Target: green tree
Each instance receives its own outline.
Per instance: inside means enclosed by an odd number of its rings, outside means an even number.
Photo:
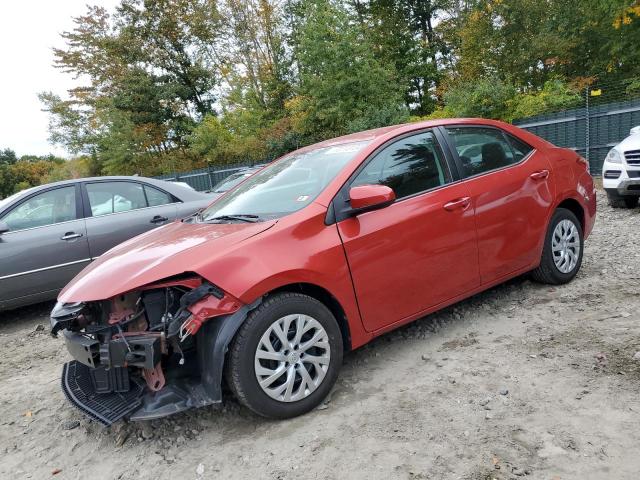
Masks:
[[[14,151],[8,148],[7,148],[3,150],[0,150],[0,165],[9,165],[14,163],[18,160]]]
[[[440,95],[439,88],[447,67],[451,60],[448,47],[439,26],[454,2],[450,0],[354,0],[353,5],[373,45],[377,46],[375,50],[377,56],[394,65],[398,75],[398,79],[404,87],[404,97],[406,106],[415,114],[424,114],[432,111]]]
[[[301,2],[302,20],[298,25],[294,38],[296,42],[295,54],[299,70],[299,95],[301,99],[294,113],[303,113],[299,126],[310,140],[320,139],[368,128],[372,128],[400,122],[407,118],[407,111],[402,102],[403,86],[398,83],[394,66],[382,62],[373,55],[374,47],[360,26],[352,20],[348,12],[340,3],[329,0],[309,0]]]
[[[62,35],[67,44],[66,49],[55,49],[56,66],[75,76],[89,79],[88,85],[70,91],[68,100],[52,93],[41,93],[41,99],[51,115],[50,128],[52,141],[63,144],[72,152],[90,154],[104,172],[155,173],[178,162],[189,164],[195,161],[188,155],[186,138],[200,119],[212,112],[219,70],[215,53],[215,41],[218,37],[221,23],[215,0],[162,0],[151,2],[140,0],[123,0],[112,16],[100,7],[89,7],[88,14],[74,19],[75,29]]]
[[[510,105],[517,93],[516,87],[498,78],[492,78],[481,78],[472,82],[462,82],[447,90],[444,96],[447,114],[454,117],[475,117],[497,119],[504,119],[510,116]]]

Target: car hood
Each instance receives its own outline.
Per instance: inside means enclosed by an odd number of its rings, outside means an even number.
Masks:
[[[627,137],[621,142],[616,146],[623,153],[629,150],[635,150],[640,149],[640,134],[634,134]]]
[[[197,272],[218,256],[223,256],[229,248],[272,227],[277,221],[255,223],[211,224],[197,224],[181,222],[175,222],[133,238],[117,246],[100,256],[83,270],[63,289],[58,298],[60,302],[66,303],[107,299],[156,281],[186,272]]]

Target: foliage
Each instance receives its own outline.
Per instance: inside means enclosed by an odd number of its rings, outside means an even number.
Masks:
[[[546,81],[541,91],[517,95],[510,104],[510,113],[503,118],[509,121],[537,115],[544,113],[557,111],[572,108],[580,105],[583,100],[583,98],[576,88],[573,88],[561,80],[557,79]]]
[[[302,19],[297,28],[295,56],[298,63],[300,82],[299,90],[300,100],[296,105],[294,115],[298,114],[299,126],[303,135],[315,140],[399,122],[406,119],[406,111],[401,107],[402,91],[392,64],[384,63],[373,54],[374,46],[357,24],[353,24],[346,9],[337,2],[329,0],[314,0],[301,2]]]
[[[13,164],[18,160],[14,151],[8,148],[7,149],[1,150],[0,151],[0,165],[9,165]]]
[[[87,161],[80,159],[68,161],[52,155],[41,156],[27,155],[17,158],[14,152],[10,149],[0,150],[0,198],[6,197],[23,189],[49,182],[69,178],[87,176],[89,170]]]
[[[50,117],[51,140],[81,158],[47,175],[106,174],[154,174],[239,161],[261,162],[313,142],[337,135],[414,119],[450,116],[478,116],[510,120],[579,105],[581,88],[592,82],[626,82],[628,92],[637,91],[640,72],[640,3],[636,0],[598,0],[568,3],[564,0],[128,0],[122,0],[113,13],[99,7],[88,7],[86,14],[74,19],[74,29],[62,34],[66,47],[54,50],[57,67],[79,79],[80,86],[66,93],[45,91],[39,96]],[[11,177],[7,164],[21,162],[5,151],[0,153],[1,175],[15,182],[30,181]]]
[[[497,119],[508,117],[510,103],[517,92],[514,86],[497,78],[488,77],[469,82],[463,82],[449,89],[445,94],[444,99],[448,110],[456,117],[477,117]]]
[[[462,82],[449,88],[444,97],[446,105],[433,111],[427,118],[468,117],[479,117],[505,120],[510,121],[549,112],[576,107],[582,102],[583,98],[577,89],[558,79],[550,80],[546,82],[541,90],[524,93],[518,91],[512,84],[504,82],[498,78],[482,78],[474,82]]]

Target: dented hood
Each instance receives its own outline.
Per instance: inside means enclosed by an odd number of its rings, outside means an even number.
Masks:
[[[78,274],[60,293],[58,300],[65,303],[91,301],[106,299],[156,281],[186,272],[197,272],[217,257],[223,255],[231,247],[272,227],[276,221],[255,223],[211,224],[197,224],[176,222],[146,233],[120,244],[99,257]]]

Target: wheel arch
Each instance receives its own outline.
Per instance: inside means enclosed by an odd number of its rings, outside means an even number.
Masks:
[[[348,320],[344,309],[338,300],[329,291],[322,287],[312,283],[300,282],[283,285],[274,289],[264,295],[267,296],[283,292],[292,292],[305,294],[317,300],[330,310],[337,322],[341,332],[342,336],[344,351],[346,352],[352,350],[351,332]]]
[[[352,347],[351,329],[344,308],[336,298],[328,290],[313,283],[297,282],[282,285],[272,289],[257,298],[253,303],[244,305],[235,313],[216,320],[206,322],[198,333],[197,338],[198,342],[199,361],[202,371],[205,390],[213,402],[220,402],[222,398],[222,386],[223,374],[227,360],[228,346],[247,317],[251,310],[255,309],[268,296],[284,292],[302,293],[316,299],[329,309],[336,319],[341,332],[344,351],[350,351]]]
[[[578,219],[584,232],[586,227],[585,210],[579,201],[571,197],[569,197],[559,202],[554,211],[559,208],[563,208],[568,210],[572,212]]]

